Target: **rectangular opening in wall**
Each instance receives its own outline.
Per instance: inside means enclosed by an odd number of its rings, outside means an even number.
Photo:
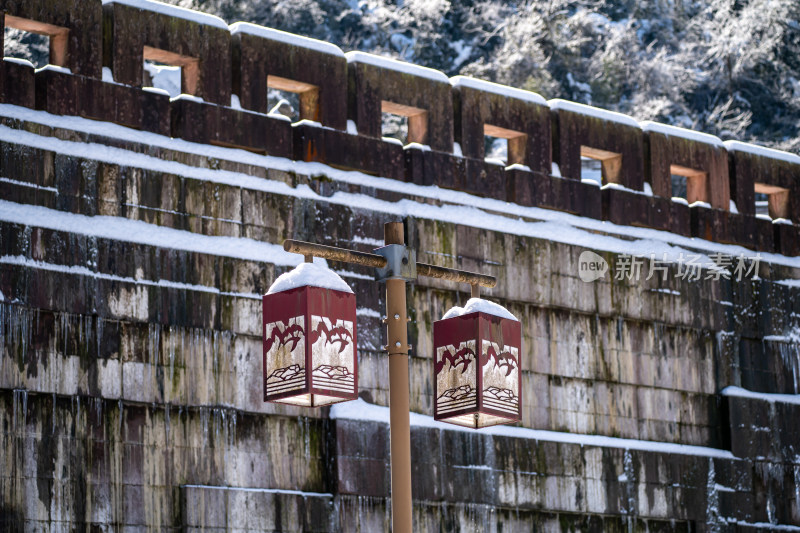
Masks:
[[[685,167],[678,165],[670,165],[670,169],[672,192],[672,198],[683,198],[690,204],[697,202],[708,202],[707,187],[707,173],[701,170]]]
[[[507,166],[508,156],[508,140],[504,138],[496,137],[488,135],[484,135],[484,146],[485,162],[492,164],[498,164],[503,166]]]
[[[199,75],[199,61],[195,58],[163,50],[145,46],[143,52],[143,87],[153,87],[166,91],[172,97],[182,94],[196,95],[197,91]]]
[[[773,219],[784,218],[789,218],[788,207],[789,209],[789,190],[785,188],[759,183],[755,183],[755,199],[756,215],[768,216]]]
[[[499,163],[505,166],[516,164],[525,165],[525,150],[527,137],[524,133],[488,124],[484,124],[484,149],[485,159],[489,162]]]
[[[602,173],[602,168],[601,161],[599,160],[583,156],[581,156],[581,180],[594,181],[599,184],[603,184]]]
[[[320,118],[319,87],[307,83],[276,76],[269,75],[267,79],[268,91],[268,108],[270,114],[281,114],[288,117],[294,122],[301,120],[308,120],[319,122]]]
[[[143,60],[143,72],[142,85],[143,87],[160,89],[167,92],[171,98],[177,96],[181,93],[181,67],[177,66],[169,65],[150,60]]]
[[[580,154],[582,161],[582,179],[588,179],[602,183],[600,184],[615,183],[619,183],[622,165],[622,154],[618,153],[586,146],[581,146]],[[597,172],[598,166],[600,175],[598,179]],[[593,160],[598,163],[592,163],[587,160]]]
[[[427,144],[427,111],[423,109],[387,101],[382,101],[381,109],[382,113],[381,136],[387,138],[398,139],[403,145],[413,143]]]
[[[27,32],[6,26],[4,29],[4,57],[10,59],[27,61],[31,63],[34,68],[41,68],[49,63],[49,37],[29,32]]]
[[[685,200],[687,199],[687,177],[680,175],[674,175],[674,174],[670,176],[671,182],[671,196],[674,198],[681,198]]]
[[[6,14],[4,30],[4,57],[26,60],[32,63],[34,67],[39,68],[49,64],[64,66],[66,61],[68,34],[69,30],[66,28]]]
[[[289,118],[293,122],[301,121],[300,114],[300,99],[298,94],[293,92],[280,90],[275,88],[268,88],[267,96],[268,112],[269,115],[282,115]]]
[[[382,112],[381,117],[381,138],[388,140],[394,140],[403,145],[408,144],[408,117],[391,113]]]

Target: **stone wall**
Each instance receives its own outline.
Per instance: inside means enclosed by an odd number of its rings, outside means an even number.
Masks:
[[[289,237],[369,251],[381,244],[383,222],[406,218],[409,242],[425,262],[493,274],[500,282],[486,295],[508,307],[523,323],[523,421],[517,429],[468,431],[432,424],[432,322],[468,297],[465,286],[423,278],[409,289],[411,369],[412,437],[415,531],[686,531],[755,530],[800,524],[800,359],[797,340],[800,288],[780,281],[800,278],[795,252],[765,255],[755,279],[679,279],[672,264],[667,278],[579,280],[578,256],[590,247],[616,268],[634,237],[592,218],[673,231],[647,233],[650,242],[689,251],[739,253],[742,249],[681,237],[707,225],[718,242],[737,242],[727,228],[758,221],[752,212],[683,205],[659,195],[651,173],[660,152],[683,158],[684,141],[668,141],[630,125],[620,135],[634,139],[618,147],[590,129],[608,127],[604,119],[553,108],[529,95],[505,102],[494,87],[449,87],[436,73],[402,72],[396,64],[359,66],[329,48],[289,37],[276,45],[274,33],[233,31],[232,61],[232,87],[251,76],[295,76],[310,86],[325,83],[301,69],[302,64],[348,67],[339,80],[319,92],[321,122],[290,123],[266,114],[257,95],[237,109],[216,100],[172,99],[98,77],[90,70],[34,72],[36,110],[2,105],[0,113],[0,529],[379,531],[389,529],[388,375],[381,322],[385,296],[367,268],[331,263],[357,293],[360,402],[346,412],[262,403],[260,298],[275,278],[297,262],[277,246]],[[412,92],[420,78],[454,103],[453,119],[438,117],[429,134],[446,123],[464,155],[435,144],[400,147],[356,123],[358,135],[341,122],[367,87],[373,99],[422,109],[424,99],[399,100],[398,86]],[[546,169],[583,146],[615,153],[641,145],[642,175],[622,166],[620,186],[598,189],[571,176],[555,177]],[[795,191],[797,164],[716,143],[711,157],[727,156],[731,196],[741,204],[758,181]],[[527,143],[523,165],[506,169],[483,161],[474,139],[486,124],[552,143],[552,152]],[[130,19],[116,15],[132,7],[86,2],[96,8],[106,41]],[[790,244],[796,225],[767,223],[763,251]],[[34,15],[7,1],[5,12],[66,26],[46,1]],[[303,62],[261,69],[258,63],[277,53]],[[182,19],[175,29],[207,22],[221,39],[228,39],[213,19]],[[348,119],[375,120],[374,102]],[[85,114],[87,87],[103,98]],[[535,206],[585,215],[557,219]],[[168,24],[170,17],[139,14],[149,25]],[[169,38],[194,40],[201,29],[191,29]],[[184,43],[174,50],[188,57],[199,44]],[[54,110],[94,121],[43,114]],[[366,71],[395,68],[393,77]],[[645,181],[653,184],[654,196],[642,194]],[[329,165],[362,170],[347,174]]]

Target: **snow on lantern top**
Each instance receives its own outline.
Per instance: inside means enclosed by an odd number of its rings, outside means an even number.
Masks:
[[[353,292],[347,283],[335,272],[320,264],[314,263],[302,263],[294,269],[279,276],[270,287],[266,294],[273,294],[286,291],[303,286],[311,286],[351,293]]]
[[[470,298],[464,307],[454,306],[443,315],[442,320],[457,316],[467,315],[474,312],[481,312],[492,315],[511,320],[518,321],[518,319],[505,308],[502,306],[493,302],[479,298]]]
[[[454,307],[433,325],[435,392],[436,400],[434,412],[434,419],[468,427],[477,428],[514,422],[521,420],[521,375],[519,365],[521,349],[521,326],[517,318],[502,306],[479,298],[471,298],[464,307]]]

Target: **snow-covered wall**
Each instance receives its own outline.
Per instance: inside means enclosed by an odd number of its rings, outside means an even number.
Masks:
[[[8,15],[68,31],[67,71],[48,69],[37,71],[22,62],[0,62],[0,102],[117,123],[143,130],[206,144],[216,144],[305,161],[313,161],[420,184],[430,184],[530,206],[542,206],[621,224],[650,227],[768,252],[800,255],[800,229],[795,225],[765,223],[754,216],[754,189],[756,182],[774,191],[786,189],[789,197],[771,205],[773,219],[800,212],[800,164],[795,156],[774,151],[743,148],[702,133],[647,122],[639,126],[633,118],[561,99],[548,102],[534,93],[462,77],[449,80],[441,72],[360,52],[345,54],[333,45],[241,22],[228,27],[219,18],[147,0],[116,2],[57,0],[35,0],[6,4]],[[164,94],[142,89],[144,59],[181,67],[181,89],[195,96],[170,99]],[[266,90],[296,92],[299,96],[301,121],[293,126],[268,113]],[[407,117],[407,149],[383,138],[380,115],[388,112]],[[580,184],[582,155],[602,159],[602,180],[623,186],[602,190]],[[507,170],[483,158],[484,135],[508,138]],[[700,204],[688,209],[672,200],[671,175],[700,176],[689,180],[690,193]],[[560,183],[550,170],[556,162],[561,176],[579,183]]]
[[[382,222],[406,219],[409,241],[422,261],[496,275],[499,285],[484,295],[508,308],[522,323],[523,420],[521,426],[469,432],[432,422],[432,322],[469,297],[464,286],[422,278],[409,291],[415,531],[466,531],[783,528],[800,525],[800,438],[797,433],[800,387],[800,260],[796,226],[757,219],[744,205],[756,182],[787,189],[796,202],[796,160],[661,129],[644,131],[636,124],[574,105],[550,105],[533,95],[464,80],[459,82],[376,58],[343,56],[327,45],[255,30],[230,34],[220,22],[140,1],[80,3],[101,13],[106,45],[156,48],[197,60],[197,94],[176,98],[143,89],[120,73],[143,69],[136,51],[103,56],[111,75],[49,69],[35,72],[23,62],[2,61],[0,132],[0,529],[181,528],[329,531],[388,530],[388,384],[382,325],[383,291],[366,268],[330,263],[357,295],[360,400],[329,410],[311,410],[262,402],[261,296],[278,276],[303,260],[279,246],[288,237],[369,251],[382,245]],[[727,158],[730,193],[741,213],[672,201],[652,180],[655,165],[702,166],[713,156]],[[302,93],[319,117],[294,124],[266,114],[260,94],[238,99],[242,108],[229,106],[231,91],[259,77]],[[507,168],[481,160],[483,133],[519,138],[527,159]],[[586,147],[609,157],[618,182],[601,189],[571,173]],[[64,16],[49,0],[2,4],[4,11],[81,31],[81,20]],[[377,120],[384,109],[409,115],[409,128],[429,142],[401,146],[381,140]],[[760,249],[760,264],[740,282],[712,262],[754,253]],[[590,251],[610,269],[593,282],[581,279],[582,254]],[[222,47],[209,51],[198,40],[210,34]],[[723,164],[699,170],[718,176]],[[258,66],[278,52],[282,61]],[[550,175],[556,159],[564,176]]]

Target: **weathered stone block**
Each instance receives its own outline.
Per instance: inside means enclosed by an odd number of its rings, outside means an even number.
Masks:
[[[534,172],[550,172],[552,163],[550,113],[544,99],[537,94],[510,88],[479,80],[459,76],[450,80],[453,84],[455,139],[460,145],[465,157],[481,160],[485,157],[484,134],[508,139],[508,164],[519,164],[527,166]]]
[[[321,162],[336,167],[360,170],[367,173],[405,181],[405,168],[403,147],[397,144],[359,135],[318,127],[308,124],[300,124],[293,127],[294,158],[297,160]]]
[[[334,45],[247,23],[236,23],[231,27],[233,54],[233,92],[238,95],[243,108],[266,114],[268,110],[267,95],[268,87],[300,93],[300,118],[315,121],[339,130],[345,130],[347,125],[347,62],[341,50]]]
[[[36,102],[36,108],[53,114],[66,115],[77,115],[79,107],[79,77],[71,74],[48,68],[46,68],[35,72]]]
[[[728,171],[728,156],[722,141],[716,137],[675,127],[648,122],[644,123],[647,178],[650,182],[655,195],[667,198],[672,197],[671,174],[686,176],[687,183],[688,203],[699,201],[709,202],[713,208],[729,211],[730,194]]]
[[[182,92],[197,96],[211,103],[228,106],[231,102],[231,89],[230,34],[224,21],[214,16],[195,12],[193,17],[188,17],[179,9],[161,8],[159,12],[120,3],[108,3],[103,6],[103,64],[111,69],[116,82],[140,88],[143,82],[143,63],[146,58],[183,68],[181,74]],[[143,3],[137,6],[147,6]]]
[[[518,169],[509,169],[505,171],[506,177],[507,201],[512,201],[525,206],[532,206],[565,211],[580,215],[598,219],[602,219],[602,202],[599,188],[592,184],[584,183],[579,180],[559,178],[543,173],[536,173]]]
[[[35,82],[34,69],[32,66],[21,61],[16,61],[11,58],[5,58],[0,64],[0,102],[32,108],[35,108]]]
[[[691,219],[691,232],[692,236],[715,242],[729,243],[733,244],[737,242],[732,235],[729,219],[730,212],[721,209],[711,208],[696,204],[689,207]],[[752,248],[752,240],[749,244]]]
[[[407,181],[419,185],[435,185],[442,188],[455,189],[461,189],[465,181],[465,159],[448,153],[422,149],[414,145],[405,146],[403,151],[405,159]]]
[[[774,236],[774,231],[772,222],[756,216],[753,220],[754,231],[754,239],[755,249],[759,251],[771,252],[775,251]]]
[[[641,193],[618,188],[613,186],[603,186],[600,191],[602,201],[603,219],[616,224],[624,225],[649,226],[652,219],[650,212],[652,204],[649,197]]]
[[[465,166],[465,179],[463,184],[459,189],[475,195],[504,200],[507,196],[505,170],[503,166],[486,162],[482,159],[464,158]]]
[[[692,236],[691,225],[691,218],[689,206],[686,204],[675,202],[670,199],[669,202],[669,222],[671,231],[680,235],[687,236]]]
[[[774,235],[774,248],[776,252],[789,256],[795,256],[800,255],[800,226],[792,224],[780,223],[773,223]]]
[[[261,114],[197,101],[187,98],[179,98],[171,101],[170,119],[172,136],[179,137],[192,142],[242,148],[253,151],[283,157],[292,157],[292,129],[289,122]]]
[[[375,138],[381,138],[381,112],[386,111],[409,116],[409,143],[414,142],[430,145],[433,150],[449,153],[453,151],[453,105],[449,80],[443,73],[435,70],[395,61],[359,52],[347,53],[348,69],[348,118],[354,120],[360,134]]]
[[[553,159],[559,166],[562,176],[578,180],[581,178],[581,162],[580,158],[583,153],[592,157],[604,158],[603,183],[614,182],[637,191],[642,190],[644,181],[643,135],[639,126],[631,117],[561,100],[550,100],[553,137]]]

